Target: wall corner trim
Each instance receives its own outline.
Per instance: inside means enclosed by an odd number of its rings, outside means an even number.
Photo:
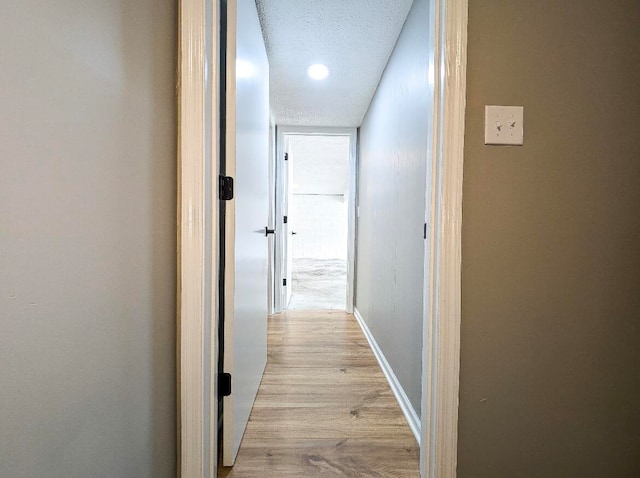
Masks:
[[[421,435],[420,430],[420,419],[396,376],[361,314],[355,307],[354,310],[354,315],[364,334],[382,370],[401,409],[418,444],[420,444]]]
[[[217,53],[218,1],[208,8],[206,0],[180,0],[179,5],[178,65],[178,141],[177,296],[177,373],[178,415],[177,432],[178,478],[212,478],[216,476],[216,458],[217,408],[210,406],[211,398],[216,396],[217,332],[216,294],[217,282],[216,254],[207,251],[217,251],[217,238],[211,229],[217,218],[212,197],[217,197],[217,151],[216,94],[208,101],[208,90],[216,86],[218,71],[213,59]],[[207,245],[207,237],[211,232],[211,243]],[[210,168],[212,175],[204,174]],[[209,40],[210,28],[214,33]],[[208,278],[208,269],[212,276]]]
[[[425,268],[425,285],[423,344],[423,364],[421,476],[425,478],[455,478],[457,473],[459,383],[460,369],[462,183],[463,173],[466,93],[468,0],[430,0],[430,32],[429,53],[432,57],[433,68],[429,78],[433,83],[434,110],[433,117],[433,130],[430,137],[430,155],[433,167],[430,204],[433,222],[425,255],[429,259]]]

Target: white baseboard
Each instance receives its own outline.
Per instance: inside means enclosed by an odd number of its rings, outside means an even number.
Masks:
[[[420,430],[421,426],[420,420],[409,400],[405,392],[368,327],[359,311],[354,308],[354,315],[360,326],[383,372],[400,407],[418,444],[420,444],[421,438]]]

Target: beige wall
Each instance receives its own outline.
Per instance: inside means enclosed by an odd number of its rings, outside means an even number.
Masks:
[[[462,334],[458,477],[640,477],[640,3],[636,0],[533,1],[529,0],[471,0],[469,11],[469,44],[463,211]],[[521,147],[483,146],[483,109],[485,104],[525,105],[525,145]]]
[[[166,0],[25,0],[2,2],[0,26],[0,478],[168,478],[176,476],[176,418],[175,302],[176,278],[176,125],[175,90],[177,2]]]

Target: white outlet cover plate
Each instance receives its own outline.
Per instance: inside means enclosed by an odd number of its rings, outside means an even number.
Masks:
[[[520,106],[509,106],[485,105],[485,145],[523,145],[524,133],[524,127],[523,123],[524,113],[524,107]]]

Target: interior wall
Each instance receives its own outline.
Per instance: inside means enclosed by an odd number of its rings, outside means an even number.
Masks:
[[[635,0],[560,2],[553,0],[471,0],[469,7],[469,34],[462,240],[462,319],[458,470],[459,478],[508,476],[531,477],[640,477],[640,367],[640,61],[640,3]],[[486,104],[525,105],[525,138],[523,147],[483,146],[483,117]]]
[[[296,234],[293,239],[293,259],[338,259],[346,261],[347,257],[347,212],[348,203],[344,195],[301,195],[293,195],[291,218],[291,227]]]
[[[176,477],[176,134],[175,81],[177,34],[177,3],[167,0],[122,0],[56,1],[25,0],[3,3],[0,24],[0,200],[0,476],[13,478],[124,477]]]
[[[416,0],[413,5],[360,130],[359,181],[359,207],[357,257],[356,307],[371,331],[418,415],[420,414],[424,262],[423,225],[425,221],[425,197],[428,115],[430,108],[427,80],[428,69],[427,46],[428,0]]]

